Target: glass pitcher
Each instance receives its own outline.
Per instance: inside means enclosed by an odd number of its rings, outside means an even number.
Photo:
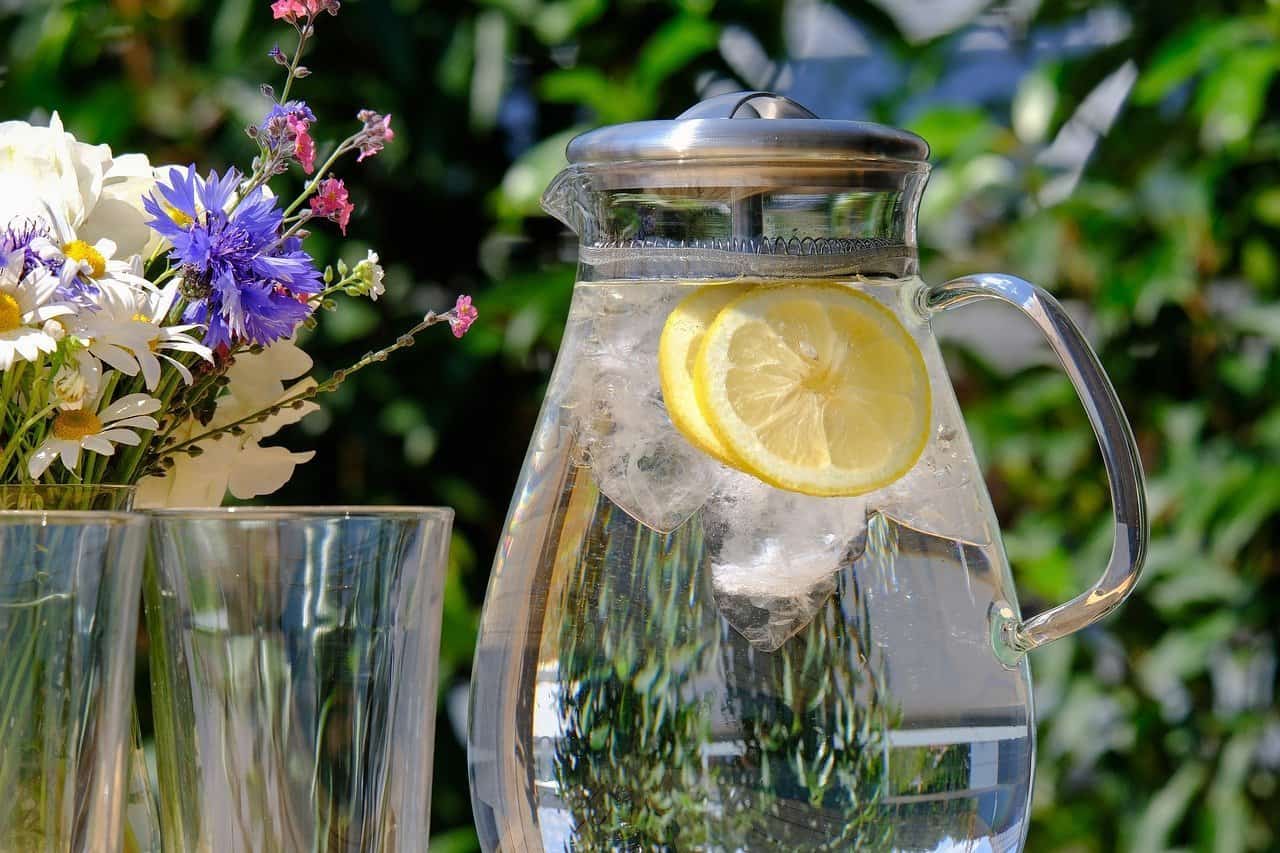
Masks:
[[[1024,842],[1033,771],[1034,723],[1026,651],[1095,623],[1124,599],[1137,580],[1148,536],[1142,473],[1133,437],[1115,393],[1087,342],[1049,293],[1012,276],[985,273],[930,287],[918,278],[915,215],[928,172],[926,142],[906,132],[864,123],[822,120],[789,99],[753,91],[710,98],[676,119],[605,127],[569,144],[569,167],[549,186],[543,206],[580,235],[579,273],[563,343],[496,556],[476,652],[470,708],[469,761],[475,819],[485,851],[1019,850]],[[932,315],[985,297],[1015,305],[1043,332],[1074,384],[1099,440],[1110,484],[1116,535],[1110,562],[1095,587],[1066,604],[1022,621],[993,510],[930,325]]]

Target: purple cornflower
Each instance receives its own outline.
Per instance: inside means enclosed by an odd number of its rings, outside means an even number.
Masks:
[[[316,121],[314,113],[303,100],[291,100],[281,104],[273,104],[260,126],[261,137],[270,151],[274,151],[283,141],[289,148],[294,144],[296,133],[290,125],[291,118],[295,127],[299,122],[305,127]]]
[[[32,243],[39,238],[50,236],[48,227],[42,221],[23,217],[13,220],[0,232],[0,269],[6,268],[12,261],[15,254],[22,253],[22,265],[19,279],[25,277],[35,265],[43,261],[32,247]]]
[[[207,326],[202,343],[215,349],[241,343],[267,344],[290,335],[311,312],[307,297],[323,290],[321,276],[295,236],[281,239],[283,212],[260,186],[244,197],[230,214],[226,212],[242,177],[234,168],[221,177],[214,171],[202,180],[192,167],[171,170],[168,184],[158,182],[156,192],[144,199],[144,206],[153,218],[148,224],[174,245],[169,257],[181,267],[182,293],[187,302],[183,320]]]

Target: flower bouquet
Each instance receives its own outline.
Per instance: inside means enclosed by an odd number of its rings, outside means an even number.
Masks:
[[[0,481],[16,487],[139,485],[141,504],[219,504],[227,491],[239,499],[276,491],[309,455],[259,443],[316,408],[313,398],[335,389],[350,375],[413,343],[415,335],[432,324],[445,323],[460,337],[477,315],[466,295],[447,311],[431,313],[393,342],[322,381],[295,380],[312,366],[294,337],[343,296],[377,298],[384,292],[378,254],[321,268],[305,247],[310,229],[329,223],[345,235],[354,207],[335,167],[351,154],[358,163],[378,154],[394,137],[390,115],[360,109],[353,133],[332,145],[316,141],[317,117],[304,101],[291,98],[296,83],[312,73],[300,63],[322,13],[337,14],[335,0],[276,0],[272,13],[296,32],[296,46],[289,56],[276,47],[269,56],[285,70],[282,90],[263,85],[264,118],[246,131],[258,149],[248,170],[200,173],[195,165],[154,168],[143,154],[114,155],[108,146],[82,143],[64,130],[56,112],[46,128],[19,122],[0,122]],[[270,190],[272,180],[296,170],[306,176],[299,193],[288,201]]]
[[[144,154],[114,154],[108,146],[83,143],[64,130],[56,111],[45,127],[18,121],[0,123],[0,509],[128,509],[134,501],[143,506],[217,506],[227,495],[246,500],[278,490],[310,455],[261,443],[318,407],[314,399],[339,387],[348,377],[408,346],[426,327],[444,323],[460,338],[478,316],[468,296],[461,296],[450,309],[431,313],[388,344],[321,380],[305,379],[312,362],[297,342],[299,334],[348,297],[376,300],[383,292],[383,272],[377,253],[324,266],[307,250],[309,232],[322,226],[346,233],[354,208],[337,167],[351,157],[358,163],[375,156],[394,139],[391,116],[363,108],[345,138],[327,144],[318,133],[324,126],[294,89],[311,71],[301,63],[322,16],[338,14],[336,0],[277,0],[270,9],[295,35],[288,53],[273,48],[269,58],[284,69],[281,89],[263,85],[263,117],[246,130],[254,153],[248,169],[203,172],[193,165],[155,167]],[[7,586],[0,597],[0,631],[7,653],[0,667],[0,705],[38,728],[47,725],[52,699],[33,649],[48,655],[47,626],[65,618],[39,571],[23,573],[11,537],[0,539]],[[70,731],[28,733],[32,746],[19,748],[9,728],[0,755],[0,780],[19,813],[0,807],[0,848],[53,849],[82,804],[63,803],[76,756],[41,752],[40,742],[79,743],[73,708]],[[297,193],[276,193],[273,182],[289,183],[291,173],[302,178]],[[16,579],[28,573],[32,582],[18,590]]]

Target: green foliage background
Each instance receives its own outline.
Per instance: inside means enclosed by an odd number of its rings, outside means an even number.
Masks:
[[[1134,423],[1149,475],[1155,535],[1146,576],[1131,602],[1106,624],[1038,653],[1033,660],[1041,734],[1031,851],[1276,850],[1280,845],[1280,717],[1275,702],[1280,576],[1280,306],[1275,300],[1280,272],[1280,6],[1273,2],[1129,3],[1121,33],[1091,51],[1038,52],[1035,35],[1120,9],[1078,2],[1008,3],[995,15],[965,17],[1012,32],[1008,53],[1021,69],[1009,91],[993,94],[956,76],[958,34],[908,39],[886,1],[836,4],[899,70],[871,93],[854,91],[858,59],[834,68],[836,91],[847,73],[862,116],[915,128],[933,143],[935,168],[920,231],[929,280],[986,268],[1035,279],[1080,308]],[[786,10],[807,4],[735,0],[350,0],[336,21],[325,18],[302,92],[323,118],[318,137],[339,139],[365,104],[394,114],[398,140],[382,157],[345,173],[359,205],[348,261],[374,245],[391,268],[387,298],[331,316],[308,345],[321,369],[338,367],[460,292],[474,293],[482,320],[462,343],[434,334],[382,370],[364,373],[284,440],[318,450],[278,501],[451,503],[459,511],[443,629],[443,690],[465,682],[488,567],[568,307],[572,246],[535,204],[572,132],[594,124],[674,115],[699,98],[698,84],[742,72],[726,34],[750,33],[768,57],[786,58]],[[286,32],[271,23],[267,0],[0,1],[0,118],[42,118],[55,107],[79,138],[150,153],[153,162],[245,163],[251,148],[241,132],[264,108],[256,87],[276,72],[264,54]],[[960,342],[949,347],[952,371],[999,510],[1027,612],[1063,600],[1093,581],[1109,547],[1105,482],[1085,419],[1062,373],[1048,367],[1004,364]],[[1067,197],[1043,204],[1055,171],[1041,154],[1106,76],[1131,59],[1139,75],[1126,103]],[[473,850],[462,748],[442,709],[436,776],[433,850]]]

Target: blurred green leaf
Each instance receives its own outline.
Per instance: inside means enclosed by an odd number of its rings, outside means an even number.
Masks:
[[[971,108],[944,106],[934,108],[921,113],[912,120],[909,129],[923,137],[930,145],[932,156],[942,160],[959,156],[971,157],[991,150],[993,142],[1001,132],[1001,128],[986,111],[975,107]]]
[[[1199,762],[1191,762],[1181,767],[1142,808],[1131,847],[1131,853],[1163,853],[1171,848],[1169,840],[1174,830],[1192,808],[1203,785],[1206,774],[1205,768]]]
[[[572,128],[542,141],[528,150],[510,166],[503,178],[496,200],[497,215],[503,219],[514,219],[541,214],[540,201],[543,191],[554,176],[567,165],[564,152],[566,144],[578,133],[578,129]]]
[[[323,328],[325,336],[338,343],[346,343],[366,338],[381,324],[381,318],[376,309],[367,303],[359,300],[352,299],[344,301],[340,309],[326,314],[324,318]]]
[[[1201,137],[1210,148],[1242,143],[1253,130],[1261,115],[1270,83],[1280,66],[1280,45],[1273,44],[1248,46],[1231,53],[1209,72],[1199,90],[1197,101],[1203,122]]]
[[[480,849],[474,830],[467,828],[461,828],[442,833],[433,833],[430,842],[431,850],[435,853],[473,853]]]
[[[1228,18],[1199,20],[1162,45],[1149,67],[1142,73],[1135,89],[1135,98],[1142,103],[1152,103],[1159,100],[1208,66],[1223,58],[1239,47],[1253,41],[1267,41],[1275,36],[1265,22],[1255,18]]]
[[[698,15],[682,15],[664,23],[646,43],[639,54],[633,74],[636,87],[642,90],[652,92],[672,75],[683,68],[694,59],[717,46],[720,27]]]

